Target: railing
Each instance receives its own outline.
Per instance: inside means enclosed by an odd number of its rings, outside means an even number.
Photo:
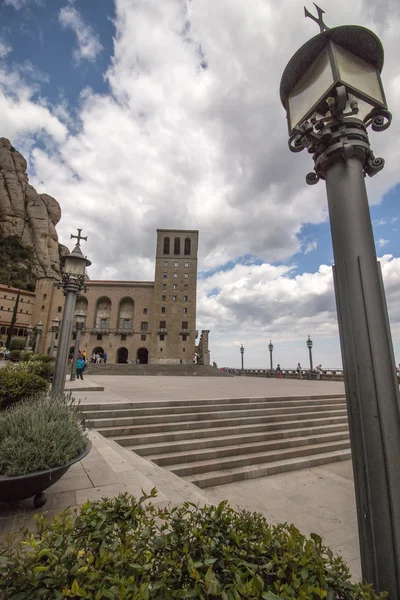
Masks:
[[[190,334],[190,330],[188,329],[181,329],[180,332],[181,335],[188,335]]]
[[[110,331],[115,333],[116,334],[128,335],[132,335],[134,332],[133,328],[118,328],[114,330],[110,330]]]
[[[168,329],[166,328],[159,328],[156,330],[157,334],[166,334],[168,333]]]
[[[86,331],[87,332],[91,334],[109,334],[111,330],[109,329],[111,328],[95,327],[93,328],[87,328]]]
[[[311,373],[309,369],[301,369],[301,373],[304,378],[318,379],[323,376],[327,378],[343,378],[343,369],[335,368],[326,368],[319,371],[314,369]],[[279,377],[279,373],[274,369],[249,369],[227,368],[223,368],[224,371],[235,375],[247,375],[271,377]],[[281,369],[280,373],[281,373],[283,377],[292,378],[298,377],[298,372],[296,368],[291,369]]]

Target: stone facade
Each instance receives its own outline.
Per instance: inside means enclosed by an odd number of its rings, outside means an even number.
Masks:
[[[195,351],[198,231],[157,229],[157,238],[154,282],[126,281],[105,281],[95,280],[87,281],[88,292],[77,298],[77,310],[83,309],[87,317],[85,330],[81,336],[80,349],[86,351],[89,358],[95,352],[106,352],[110,363],[136,362],[158,364],[189,364]],[[56,316],[61,320],[64,302],[63,291],[57,288],[55,278],[38,278],[35,291],[36,297],[32,318],[33,325],[40,321],[44,324],[40,352],[48,352],[51,340],[51,319]]]
[[[23,339],[26,335],[26,328],[32,323],[32,314],[34,309],[36,297],[35,293],[18,289],[5,285],[0,285],[0,347],[6,342],[8,331],[19,291],[19,299],[17,311],[17,317],[13,333],[13,338],[18,338]]]

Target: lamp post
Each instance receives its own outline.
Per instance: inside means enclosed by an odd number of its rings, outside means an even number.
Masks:
[[[28,325],[30,326],[27,326],[26,331],[27,335],[26,339],[25,348],[26,352],[29,348],[30,338],[33,331],[33,329],[32,325]]]
[[[243,372],[244,368],[244,348],[242,343],[240,348],[241,358],[241,369]]]
[[[40,321],[36,324],[35,328],[36,336],[34,350],[35,355],[37,352],[38,354],[40,339],[43,328],[43,324],[42,321]]]
[[[75,314],[76,323],[75,321],[76,336],[74,349],[73,360],[71,367],[70,381],[74,381],[76,378],[76,365],[79,351],[79,347],[81,334],[84,328],[86,320],[86,314],[81,310]]]
[[[56,334],[58,333],[59,329],[60,321],[58,317],[54,317],[51,321],[52,324],[51,329],[52,334],[50,347],[49,354],[50,357],[53,357]]]
[[[270,369],[272,373],[273,367],[273,355],[272,357],[273,349],[273,345],[271,341],[271,339],[268,347],[270,354]]]
[[[320,26],[320,34],[308,41],[291,59],[282,76],[280,91],[282,103],[287,111],[290,149],[297,153],[305,148],[313,155],[314,171],[305,179],[310,185],[323,178],[326,183],[335,266],[333,270],[350,430],[363,578],[380,591],[387,590],[390,598],[400,598],[400,401],[391,336],[380,266],[377,260],[364,176],[372,176],[383,168],[384,160],[373,156],[366,128],[370,125],[373,131],[382,131],[390,125],[391,115],[388,111],[380,76],[383,65],[383,49],[379,39],[369,30],[356,26],[345,26],[328,29],[322,20],[322,10],[317,7],[318,18],[312,17]]]
[[[82,253],[80,246],[80,240],[87,240],[87,237],[81,236],[81,229],[78,229],[78,235],[74,237],[71,233],[71,238],[77,239],[76,245],[71,254],[65,256],[63,262],[64,262],[59,285],[63,290],[65,297],[65,301],[60,331],[52,388],[52,393],[57,394],[62,393],[65,387],[65,381],[66,377],[69,348],[73,326],[73,320],[77,295],[83,290],[86,291],[84,284],[85,278],[85,269],[92,263]]]
[[[310,335],[308,335],[308,338],[306,343],[309,351],[310,370],[310,380],[312,376],[313,366],[312,351],[313,343],[311,339],[310,340]]]

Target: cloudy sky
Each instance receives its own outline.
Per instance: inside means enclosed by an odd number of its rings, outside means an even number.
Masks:
[[[0,0],[0,135],[9,138],[28,160],[31,184],[58,199],[64,214],[58,228],[60,241],[68,246],[70,232],[81,226],[90,239],[84,249],[93,262],[89,277],[99,279],[153,280],[154,271],[155,231],[157,227],[200,229],[198,300],[198,328],[210,329],[212,358],[221,366],[240,366],[239,343],[244,342],[246,367],[268,366],[268,341],[274,341],[274,361],[286,367],[308,363],[306,340],[309,333],[314,341],[314,361],[326,367],[341,367],[331,268],[333,258],[324,183],[307,187],[304,175],[313,168],[309,155],[289,153],[285,115],[279,99],[280,77],[291,55],[319,30],[315,23],[305,18],[302,0],[9,0]],[[368,27],[379,35],[385,47],[384,85],[394,121],[388,132],[370,135],[375,154],[386,159],[385,171],[367,181],[378,256],[382,263],[397,358],[400,362],[400,143],[400,63],[398,59],[398,37],[400,29],[400,2],[396,0],[336,0],[334,4],[320,0],[328,26],[354,23]]]

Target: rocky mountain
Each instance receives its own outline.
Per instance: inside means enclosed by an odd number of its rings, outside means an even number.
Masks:
[[[0,137],[0,282],[31,290],[37,278],[45,276],[50,277],[58,277],[60,270],[60,257],[68,250],[59,244],[56,226],[61,217],[61,209],[57,201],[52,197],[46,194],[39,194],[29,182],[27,172],[27,163],[25,159],[12,145],[8,139]]]

